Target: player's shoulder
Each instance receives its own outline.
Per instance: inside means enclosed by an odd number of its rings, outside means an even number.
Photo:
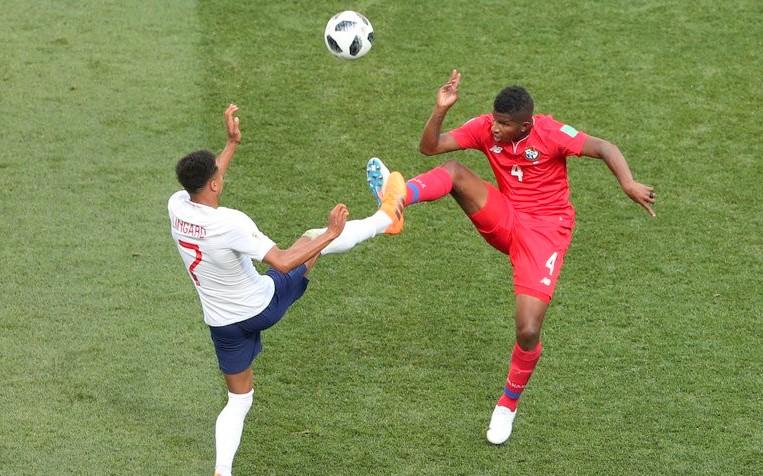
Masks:
[[[482,127],[486,126],[491,127],[493,122],[493,117],[491,113],[485,113],[474,117],[468,120],[465,124],[473,123],[478,126]]]
[[[218,207],[217,212],[221,219],[227,222],[232,226],[250,226],[255,223],[247,214],[239,210],[233,208],[223,207]]]
[[[562,122],[549,115],[536,114],[532,117],[534,121],[533,126],[537,131],[547,135],[558,136],[556,135],[567,136],[567,139],[576,137],[579,131],[574,127],[564,122]]]
[[[558,129],[564,124],[556,120],[551,114],[534,114],[533,117],[533,127],[534,127],[546,130],[553,130]]]
[[[186,190],[180,190],[173,193],[169,198],[167,204],[168,210],[173,210],[180,206],[184,203],[190,200],[190,196]]]
[[[492,124],[492,114],[480,114],[482,115],[475,116],[468,119],[459,126],[458,129],[463,128],[483,128],[486,124],[488,125]]]
[[[469,147],[474,146],[474,141],[480,143],[492,136],[491,132],[492,122],[492,114],[483,114],[471,118],[459,126],[448,132],[454,137],[461,147]],[[465,138],[469,138],[469,144],[465,144]]]
[[[186,190],[181,189],[173,193],[169,198],[168,202],[174,202],[186,200],[190,199],[190,196]]]

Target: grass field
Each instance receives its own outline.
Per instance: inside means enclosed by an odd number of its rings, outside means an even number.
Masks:
[[[178,157],[197,148],[220,149],[225,141],[221,112],[231,100],[240,106],[244,142],[227,177],[225,205],[245,210],[279,245],[287,246],[306,229],[322,225],[334,202],[346,202],[355,218],[374,212],[363,178],[366,158],[377,154],[408,178],[444,160],[417,154],[418,138],[439,86],[456,66],[463,72],[460,101],[449,113],[446,128],[489,110],[494,96],[505,84],[522,83],[535,95],[536,109],[620,145],[638,179],[657,188],[656,220],[628,200],[602,162],[571,158],[570,180],[579,223],[543,332],[545,353],[524,397],[511,441],[492,448],[483,432],[503,383],[513,335],[511,274],[505,258],[484,243],[451,199],[409,208],[405,233],[368,242],[346,255],[325,257],[312,273],[311,289],[279,325],[264,334],[265,349],[254,365],[258,388],[233,471],[240,475],[763,474],[763,233],[761,104],[763,97],[763,4],[757,1],[517,2],[486,1],[412,2],[119,1],[4,0],[0,13],[0,237],[0,377],[0,475],[114,474],[210,475],[214,466],[213,424],[227,398],[194,290],[169,237],[166,200],[177,187],[172,170]],[[377,42],[368,56],[354,63],[335,60],[325,49],[321,36],[327,17],[347,7],[364,12],[374,24]],[[488,178],[491,170],[479,153],[451,154]]]

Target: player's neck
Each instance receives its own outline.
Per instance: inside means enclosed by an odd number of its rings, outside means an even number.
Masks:
[[[534,117],[532,117],[530,123],[530,124],[525,132],[511,142],[516,146],[517,145],[528,137],[531,133],[533,129],[534,125]]]
[[[528,130],[528,131],[524,133],[518,137],[516,139],[512,140],[512,144],[516,146],[517,145],[524,140],[530,135],[530,131],[532,130]]]
[[[191,195],[190,198],[192,202],[207,206],[213,208],[218,208],[219,204],[219,198],[214,194],[201,192],[196,194]]]

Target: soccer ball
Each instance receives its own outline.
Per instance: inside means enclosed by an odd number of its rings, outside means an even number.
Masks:
[[[374,38],[373,28],[369,20],[361,14],[354,11],[347,10],[339,13],[333,16],[327,23],[324,36],[326,46],[331,53],[337,57],[344,59],[357,59],[367,54],[370,50],[372,46]]]

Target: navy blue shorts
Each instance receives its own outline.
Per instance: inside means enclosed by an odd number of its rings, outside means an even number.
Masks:
[[[268,270],[266,274],[273,279],[275,286],[274,294],[268,306],[256,316],[233,324],[217,327],[210,326],[210,332],[218,360],[220,369],[226,374],[235,374],[243,371],[250,367],[254,359],[262,349],[260,332],[279,322],[289,307],[303,295],[307,287],[309,280],[304,276],[308,269],[304,264],[285,274],[273,269]]]

